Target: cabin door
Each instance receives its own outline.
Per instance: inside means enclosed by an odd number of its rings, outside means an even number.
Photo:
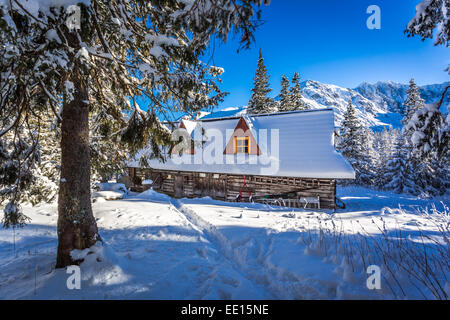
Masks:
[[[220,175],[213,174],[211,177],[211,189],[212,197],[215,198],[221,199],[225,199],[225,181],[224,179],[220,177]]]
[[[177,198],[181,198],[184,196],[183,191],[183,183],[184,183],[182,175],[175,175],[174,178],[174,197]]]

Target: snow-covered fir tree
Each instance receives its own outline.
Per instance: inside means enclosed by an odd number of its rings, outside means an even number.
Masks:
[[[409,176],[409,179],[415,181],[415,185],[405,189],[405,192],[417,195],[422,192],[427,185],[429,179],[427,165],[423,160],[421,160],[413,150],[413,144],[412,140],[413,130],[407,127],[414,115],[417,111],[423,109],[425,105],[425,101],[421,98],[419,90],[413,79],[411,79],[408,90],[406,91],[407,95],[404,104],[404,116],[402,120],[403,127],[401,133],[404,139],[404,146],[402,149],[406,154],[405,156],[409,170],[406,171]]]
[[[450,191],[450,153],[447,148],[447,150],[442,157],[433,156],[430,161],[429,166],[431,173],[430,186],[431,186],[430,190],[435,194],[440,195],[449,195]]]
[[[372,186],[375,184],[376,170],[376,154],[374,148],[373,149],[375,139],[373,131],[368,127],[364,126],[361,126],[359,136],[361,140],[361,150],[358,157],[356,166],[357,168],[358,174],[356,174],[356,182],[362,185],[368,186]]]
[[[383,189],[386,183],[386,165],[387,161],[391,158],[393,152],[396,139],[398,135],[398,130],[393,129],[384,127],[382,132],[374,133],[373,149],[374,151],[374,166],[376,173],[374,184],[377,188]]]
[[[404,131],[408,136],[412,145],[412,155],[422,160],[426,160],[432,156],[441,157],[449,144],[448,133],[446,130],[445,120],[438,106],[438,103],[431,103],[416,111],[408,122],[404,127]]]
[[[4,208],[5,215],[3,221],[4,227],[22,227],[25,223],[29,221],[29,218],[23,214],[20,204],[28,199],[28,195],[24,191],[29,190],[31,184],[35,181],[34,170],[35,165],[40,159],[40,155],[33,151],[33,140],[27,137],[14,139],[17,134],[19,136],[29,134],[28,129],[21,126],[16,126],[15,132],[9,131],[4,131],[0,141],[0,177],[1,181],[0,198],[0,203]],[[20,171],[18,169],[20,164]]]
[[[435,171],[435,177],[441,177],[440,181],[433,183],[440,194],[449,194],[450,190],[450,143],[445,144],[443,147],[440,157],[434,157],[431,162],[431,166]],[[442,129],[442,135],[446,135],[447,142],[450,132],[450,114],[447,114],[444,125]]]
[[[264,63],[264,59],[262,55],[261,48],[259,51],[259,56],[257,64],[257,67],[254,79],[254,86],[252,90],[252,94],[250,100],[248,104],[247,113],[249,114],[253,114],[270,113],[276,111],[276,106],[273,99],[267,95],[273,90],[270,88],[269,79],[270,77],[267,72],[267,69]]]
[[[290,97],[291,103],[295,111],[296,110],[305,110],[308,108],[307,107],[302,100],[301,90],[300,81],[300,77],[299,75],[296,71],[292,79],[292,87],[290,91]]]
[[[58,185],[60,174],[59,167],[60,163],[59,132],[53,121],[51,116],[43,112],[38,112],[39,120],[34,119],[29,121],[29,127],[19,129],[22,130],[32,130],[36,136],[39,136],[40,143],[37,147],[39,151],[37,158],[35,158],[35,163],[30,164],[30,170],[31,174],[27,180],[19,186],[20,190],[16,194],[17,203],[37,204],[43,202],[51,202],[56,199],[58,192]],[[8,150],[14,140],[14,132],[10,131],[1,138],[10,146],[3,150],[3,160],[9,159],[14,164],[15,159]],[[3,188],[0,193],[0,203],[7,204],[8,200],[16,186],[13,185],[9,188]],[[8,174],[8,168],[11,164],[1,162],[0,167],[0,179],[8,179],[4,176]]]
[[[449,46],[450,36],[450,1],[446,0],[424,0],[416,6],[416,13],[415,15],[408,24],[405,32],[409,36],[418,36],[422,38],[422,40],[435,38],[434,43],[436,45],[444,45]],[[435,33],[435,29],[438,31]]]
[[[271,101],[270,108],[269,108],[271,113],[275,112],[279,112],[280,110],[280,106],[281,106],[280,102],[275,100],[276,99],[272,99]]]
[[[414,170],[408,158],[409,152],[403,135],[399,134],[396,139],[393,152],[391,156],[385,164],[384,177],[385,186],[381,189],[392,190],[397,193],[406,193],[417,194],[417,186],[414,180]]]
[[[40,137],[37,130],[31,128],[33,121],[38,122],[38,112],[51,112],[61,122],[61,175],[58,198],[58,235],[57,268],[81,262],[74,261],[70,253],[74,249],[86,249],[101,240],[91,208],[90,185],[91,172],[90,151],[90,121],[103,111],[113,125],[110,132],[120,132],[122,141],[127,144],[132,152],[150,146],[155,147],[171,139],[156,114],[163,116],[170,110],[192,113],[217,105],[224,97],[217,84],[221,69],[204,63],[201,59],[213,36],[225,41],[231,31],[240,36],[240,48],[247,48],[250,44],[260,16],[259,6],[269,1],[255,0],[223,0],[218,6],[213,0],[193,1],[158,1],[99,0],[91,1],[70,0],[60,1],[39,1],[37,5],[30,5],[30,1],[20,0],[8,1],[0,0],[0,136],[0,194],[8,199],[2,224],[7,227],[21,225],[27,221],[20,208],[21,196],[26,185],[33,182],[33,170],[40,157]],[[139,95],[149,101],[146,112],[139,111],[134,99]],[[80,21],[73,20],[74,8],[79,8]],[[154,148],[152,156],[163,157],[159,148]]]
[[[58,192],[58,188],[60,176],[60,146],[59,142],[60,136],[60,131],[50,114],[45,115],[42,113],[40,126],[35,124],[36,131],[40,129],[40,135],[39,154],[40,152],[39,162],[34,165],[33,172],[34,181],[28,186],[24,186],[24,197],[23,201],[35,205],[44,202],[51,202],[57,199]]]
[[[408,37],[418,36],[422,38],[422,41],[434,38],[434,46],[442,45],[449,46],[450,42],[450,0],[424,0],[417,5],[416,6],[416,14],[409,22],[405,31]],[[450,66],[449,64],[445,70],[450,76]]]
[[[341,125],[338,147],[342,154],[348,159],[354,159],[358,158],[359,153],[361,149],[361,143],[360,134],[361,124],[356,114],[355,109],[350,100],[349,100],[346,112],[344,114],[344,118]]]
[[[120,173],[124,170],[129,152],[124,146],[121,140],[121,134],[120,125],[108,118],[106,114],[100,113],[95,115],[90,124],[90,145],[91,167],[92,171],[91,178],[92,181],[100,181],[105,182],[116,174]]]
[[[428,105],[416,110],[404,123],[404,129],[411,139],[406,142],[410,144],[411,161],[418,164],[419,168],[415,172],[420,174],[422,186],[425,192],[441,194],[448,192],[449,180],[449,172],[448,137],[449,133],[448,126],[448,114],[445,122],[439,110],[450,86],[446,86],[441,99],[438,103]],[[421,37],[423,41],[427,39],[434,39],[434,46],[442,45],[449,46],[450,42],[450,1],[446,0],[424,0],[416,6],[416,13],[407,26],[405,33],[409,36],[417,36]],[[450,74],[450,64],[445,70]]]
[[[21,194],[21,202],[34,205],[41,203],[50,203],[57,199],[60,176],[60,172],[61,150],[59,140],[61,139],[60,132],[57,122],[52,121],[52,116],[48,114],[40,114],[40,123],[31,123],[32,128],[39,131],[39,160],[33,167],[33,180],[28,184],[24,184]],[[91,122],[93,128],[90,135],[91,177],[92,180],[104,180],[109,177],[124,170],[125,166],[125,160],[128,153],[124,148],[120,140],[120,132],[112,132],[106,127],[98,117]],[[5,140],[10,140],[10,136]],[[0,203],[2,198],[6,199],[0,196]]]
[[[338,140],[338,148],[346,159],[348,160],[354,169],[356,174],[356,178],[354,183],[361,185],[371,185],[374,177],[373,160],[373,151],[371,148],[372,141],[371,130],[363,126],[357,116],[355,109],[350,99],[341,125],[340,136]]]
[[[409,137],[410,153],[410,161],[415,167],[415,173],[418,177],[418,182],[421,187],[423,192],[430,195],[443,194],[446,190],[446,186],[448,182],[448,164],[449,134],[448,125],[441,112],[440,107],[447,92],[444,92],[440,101],[435,103],[428,104],[413,113],[410,120],[404,125],[403,132]]]
[[[424,99],[421,98],[418,86],[415,84],[414,79],[410,79],[409,87],[406,92],[406,99],[403,105],[404,105],[404,117],[402,120],[403,125],[407,124],[411,119],[413,114],[418,110],[424,107],[425,103]]]
[[[279,103],[280,105],[278,110],[282,112],[295,110],[295,108],[292,102],[290,91],[290,82],[288,78],[284,75],[282,76],[281,85],[281,89],[279,97],[280,97]]]

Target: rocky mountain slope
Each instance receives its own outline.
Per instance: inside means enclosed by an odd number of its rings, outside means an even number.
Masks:
[[[404,109],[403,104],[406,98],[406,91],[409,85],[390,82],[378,82],[374,84],[364,83],[353,89],[349,89],[330,84],[324,84],[317,81],[309,80],[301,83],[302,89],[303,100],[311,109],[330,108],[334,108],[336,116],[336,125],[340,125],[349,100],[351,99],[352,103],[355,107],[358,116],[365,125],[375,128],[390,125],[394,127],[399,127],[403,114]],[[450,84],[450,82],[445,83],[421,86],[420,91],[422,98],[428,103],[432,103],[439,100],[445,87]],[[246,107],[231,107],[214,112],[210,114],[203,115],[202,119],[239,115],[245,112]],[[442,112],[448,113],[448,108],[450,104],[450,98],[447,98],[442,108]]]

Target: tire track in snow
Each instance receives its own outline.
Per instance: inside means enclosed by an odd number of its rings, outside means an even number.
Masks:
[[[203,219],[191,209],[186,207],[181,201],[172,199],[170,202],[174,208],[176,210],[188,221],[193,228],[201,233],[215,248],[220,255],[227,260],[236,272],[255,286],[255,287],[260,288],[273,299],[280,299],[280,294],[271,288],[270,280],[265,276],[250,274],[243,265],[243,261],[235,253],[231,244],[216,227]]]

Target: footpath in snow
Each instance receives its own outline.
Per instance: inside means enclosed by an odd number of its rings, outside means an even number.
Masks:
[[[56,250],[56,205],[45,205],[25,208],[25,213],[32,218],[31,224],[20,230],[0,230],[0,298],[7,299],[242,299],[421,299],[448,298],[450,257],[448,238],[448,203],[445,199],[423,200],[411,197],[348,187],[340,189],[340,196],[348,207],[335,213],[310,210],[297,210],[254,204],[220,202],[209,198],[177,200],[150,190],[142,194],[115,201],[98,201],[93,204],[94,212],[105,245],[74,253],[86,259],[81,266],[82,290],[67,290],[66,281],[69,276],[65,270],[54,270]],[[369,290],[366,285],[368,265],[378,261],[381,268],[381,290]],[[430,263],[427,269],[422,269],[418,263],[425,257]]]

